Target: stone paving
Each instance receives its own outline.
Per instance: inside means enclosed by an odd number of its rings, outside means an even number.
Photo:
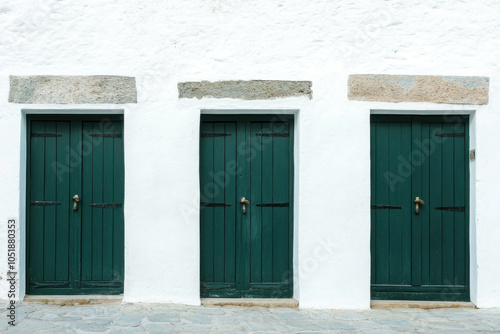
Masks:
[[[454,334],[477,333],[500,333],[500,309],[474,309],[468,308],[423,310],[419,309],[379,309],[352,311],[224,306],[225,307],[145,304],[115,304],[64,306],[29,303],[16,304],[17,326],[8,326],[6,304],[1,304],[3,312],[0,327],[0,333],[81,333],[107,333],[112,334],[125,333],[295,333],[365,333],[380,334],[403,333],[445,333]]]

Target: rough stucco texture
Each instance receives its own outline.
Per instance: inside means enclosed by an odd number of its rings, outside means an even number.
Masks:
[[[441,76],[413,75],[384,75],[360,74],[358,75],[350,75],[348,82],[348,96],[350,100],[390,102],[427,102],[457,104],[475,104],[479,105],[488,104],[489,86],[489,78],[485,77]]]
[[[296,111],[294,156],[295,196],[294,209],[294,296],[303,308],[370,308],[370,125],[370,109],[382,109],[397,113],[416,111],[431,114],[477,110],[471,117],[471,148],[479,152],[471,165],[471,191],[471,299],[480,307],[500,307],[500,211],[498,207],[500,152],[498,129],[500,120],[500,39],[500,0],[394,0],[390,1],[354,0],[253,0],[119,0],[60,1],[56,0],[7,0],[0,3],[0,192],[0,295],[5,299],[10,288],[7,278],[7,218],[18,217],[19,297],[24,296],[26,257],[25,229],[26,215],[26,120],[21,110],[25,105],[8,103],[9,75],[117,75],[137,78],[138,103],[119,106],[124,111],[125,189],[125,302],[164,302],[200,304],[200,215],[199,152],[200,112],[230,114],[244,110],[253,113]],[[348,75],[365,73],[472,76],[489,76],[491,80],[489,104],[469,107],[413,102],[409,103],[357,102],[347,100]],[[178,82],[234,80],[307,80],[313,82],[313,100],[306,97],[253,100],[205,98],[179,98]],[[101,105],[64,105],[59,108],[31,108],[52,113],[66,113],[70,110],[86,109],[95,114]]]
[[[10,76],[10,87],[9,102],[29,104],[112,104],[137,103],[137,95],[135,78],[131,77],[115,76]]]
[[[288,81],[266,80],[254,80],[252,81],[226,81],[210,82],[206,81],[198,82],[183,82],[178,84],[179,98],[196,98],[200,99],[205,97],[212,98],[227,98],[251,100],[262,100],[289,97],[293,97],[306,96],[312,99],[312,92],[311,88],[312,84],[310,81]]]

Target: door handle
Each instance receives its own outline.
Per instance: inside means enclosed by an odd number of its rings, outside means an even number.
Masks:
[[[416,197],[415,201],[414,199],[415,207],[415,213],[418,214],[419,214],[419,209],[420,209],[419,205],[422,204],[424,204],[424,201],[418,197]]]
[[[73,199],[74,203],[73,206],[73,210],[76,211],[77,209],[77,204],[80,200],[78,195],[74,195],[72,199]]]
[[[246,197],[241,197],[240,203],[242,204],[242,213],[245,214],[246,214],[246,204],[247,204],[251,203],[249,201],[244,198]]]

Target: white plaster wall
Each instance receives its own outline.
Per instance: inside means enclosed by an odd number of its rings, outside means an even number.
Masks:
[[[125,106],[69,105],[68,109],[125,109],[125,190],[126,258],[125,301],[199,303],[198,158],[199,109],[298,109],[297,173],[295,263],[298,276],[294,289],[302,307],[333,308],[369,308],[370,257],[369,246],[370,213],[369,142],[369,109],[449,110],[457,107],[431,104],[387,104],[352,102],[347,100],[347,76],[356,73],[466,75],[482,75],[491,77],[490,104],[479,108],[473,106],[464,109],[476,111],[476,221],[477,264],[477,290],[472,291],[473,301],[482,307],[500,307],[500,248],[498,244],[500,213],[497,209],[500,165],[498,125],[500,121],[499,51],[500,39],[500,3],[493,0],[441,1],[421,0],[399,1],[347,0],[332,1],[198,0],[147,1],[139,0],[74,2],[50,0],[4,0],[0,5],[0,246],[6,243],[6,221],[8,217],[23,218],[23,171],[22,108],[47,108],[52,106],[15,105],[7,103],[9,75],[59,74],[86,75],[102,74],[135,76],[138,81],[139,103]],[[176,86],[178,81],[221,80],[226,79],[261,79],[312,80],[313,100],[298,98],[268,101],[205,100],[178,100]],[[0,296],[6,296],[6,252],[0,252]],[[323,250],[331,251],[328,257],[319,256]]]

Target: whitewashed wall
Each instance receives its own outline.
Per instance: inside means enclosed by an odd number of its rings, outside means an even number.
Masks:
[[[499,156],[500,90],[497,80],[500,76],[500,3],[493,0],[392,1],[260,0],[197,0],[147,1],[139,0],[74,2],[50,0],[4,0],[0,5],[0,246],[6,250],[6,218],[14,217],[24,224],[24,158],[23,109],[123,109],[125,114],[125,216],[126,232],[125,300],[132,302],[169,302],[199,304],[198,157],[198,138],[200,109],[297,109],[296,185],[295,262],[299,276],[295,286],[295,296],[303,307],[332,308],[368,308],[370,296],[370,236],[369,109],[448,110],[474,110],[477,156],[474,164],[476,215],[471,232],[472,264],[471,292],[473,301],[480,307],[500,307],[500,213],[498,199],[500,160]],[[490,76],[490,104],[482,107],[410,103],[385,103],[351,102],[347,100],[347,77],[355,73],[460,75]],[[137,77],[139,103],[124,106],[102,105],[20,105],[7,103],[9,75],[124,75]],[[178,100],[176,86],[179,81],[226,80],[309,80],[313,82],[313,99],[295,98],[267,101],[212,100]],[[6,252],[0,251],[0,298],[6,298]],[[315,258],[318,246],[331,251],[331,255],[320,261]]]

